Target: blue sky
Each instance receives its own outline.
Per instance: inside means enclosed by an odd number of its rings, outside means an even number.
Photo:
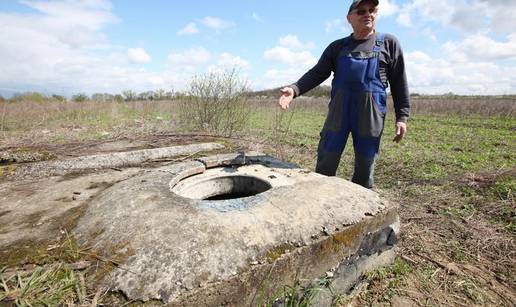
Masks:
[[[233,68],[237,68],[241,77],[247,80],[253,89],[278,87],[295,81],[315,63],[326,46],[333,41],[351,33],[345,18],[350,0],[298,1],[249,0],[245,1],[211,0],[172,1],[156,0],[141,1],[133,0],[1,0],[0,8],[0,94],[8,97],[12,94],[27,91],[63,94],[106,92],[117,93],[129,89],[139,92],[160,89],[181,91],[187,89],[189,80],[197,74]],[[391,33],[397,36],[404,49],[411,92],[434,94],[453,92],[461,94],[516,94],[516,0],[380,0],[380,15],[377,26],[378,31]]]

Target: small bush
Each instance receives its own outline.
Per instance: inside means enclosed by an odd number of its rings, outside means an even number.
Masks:
[[[131,90],[126,90],[122,92],[122,95],[125,101],[132,101],[136,99],[137,97],[137,93]]]
[[[118,94],[116,95],[115,95],[113,99],[115,100],[113,101],[120,103],[124,101],[124,99],[122,95]]]
[[[77,102],[84,102],[88,100],[88,96],[85,94],[80,93],[80,94],[73,95],[72,97],[72,101]]]
[[[65,97],[61,95],[54,94],[51,96],[53,100],[61,102],[65,102],[66,101],[66,97]]]
[[[21,101],[26,101],[37,102],[39,103],[48,101],[48,97],[41,93],[37,92],[26,92],[19,94],[15,94],[11,100],[14,101],[20,102]]]
[[[191,129],[208,131],[209,132],[230,136],[243,129],[248,121],[250,110],[245,93],[248,89],[247,82],[239,79],[235,70],[216,73],[210,73],[194,77],[189,86],[188,92],[185,98],[180,101],[180,119],[183,124]]]

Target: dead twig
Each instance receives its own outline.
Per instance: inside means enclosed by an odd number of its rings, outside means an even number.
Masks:
[[[451,262],[446,264],[440,261],[429,257],[420,253],[415,253],[415,254],[424,259],[435,264],[439,267],[445,270],[446,272],[455,274],[456,275],[464,275],[464,273],[459,269],[455,263]]]
[[[115,267],[124,271],[126,271],[135,275],[139,275],[139,274],[128,269],[123,267],[122,264],[114,260],[106,258],[104,258],[96,254],[87,252],[79,251],[80,254],[86,255],[91,257],[102,262],[111,264]]]
[[[412,264],[413,265],[415,265],[420,264],[418,262],[412,259],[405,255],[401,255],[401,258],[406,261]]]
[[[91,302],[90,306],[92,307],[96,307],[98,304],[98,302],[103,292],[105,293],[103,294],[108,293],[106,292],[110,290],[109,289],[105,289],[101,287],[100,287],[96,292]]]

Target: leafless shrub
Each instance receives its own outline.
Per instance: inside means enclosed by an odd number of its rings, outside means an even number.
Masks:
[[[287,154],[285,147],[287,144],[289,136],[292,120],[294,116],[296,108],[297,107],[293,106],[288,110],[282,110],[278,105],[273,112],[274,116],[271,127],[272,135],[272,141],[274,145],[276,152],[276,156],[281,159],[288,159]]]
[[[7,106],[7,102],[4,100],[0,100],[0,106],[1,110],[0,117],[0,131],[4,132],[5,122],[6,110]]]
[[[183,124],[190,128],[197,130],[203,130],[229,136],[243,129],[249,117],[250,110],[245,93],[248,89],[247,82],[240,80],[235,70],[218,73],[210,73],[194,77],[189,86],[188,94],[184,99],[180,100],[180,117]]]

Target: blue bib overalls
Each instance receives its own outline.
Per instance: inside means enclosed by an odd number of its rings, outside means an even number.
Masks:
[[[373,184],[374,163],[379,151],[380,140],[383,130],[386,111],[386,88],[380,78],[379,63],[379,54],[384,41],[384,35],[377,33],[374,47],[371,52],[350,52],[348,43],[351,37],[346,38],[344,45],[339,54],[332,84],[331,100],[327,117],[321,133],[321,137],[318,148],[318,154],[316,172],[329,176],[335,176],[340,159],[350,133],[352,134],[355,156],[355,166],[352,181],[367,188],[372,188]]]

